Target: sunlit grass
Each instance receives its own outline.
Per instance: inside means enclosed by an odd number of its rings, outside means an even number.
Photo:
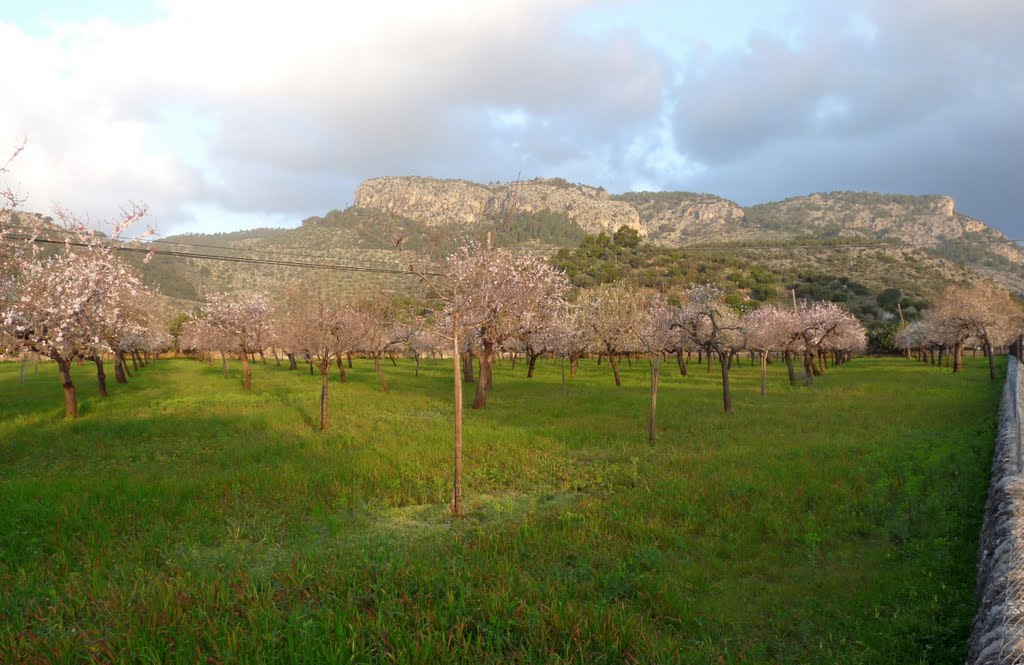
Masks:
[[[780,364],[770,368],[769,396],[757,394],[757,368],[733,370],[735,413],[722,414],[718,378],[693,364],[687,379],[664,367],[657,444],[646,444],[647,362],[623,366],[624,386],[615,390],[609,368],[585,360],[563,399],[558,364],[542,362],[533,380],[506,361],[496,369],[495,390],[486,411],[465,413],[467,518],[456,522],[447,516],[452,448],[450,364],[425,362],[417,378],[409,361],[385,367],[393,390],[381,394],[370,364],[357,360],[346,384],[331,380],[331,431],[318,435],[319,377],[274,366],[255,366],[252,393],[242,391],[237,366],[228,380],[214,367],[187,360],[161,360],[98,400],[88,366],[76,368],[83,418],[66,423],[54,369],[45,364],[20,385],[17,364],[0,364],[0,661],[427,662],[962,662],[973,611],[974,562],[988,476],[999,386],[988,383],[980,357],[961,376],[901,359],[861,359],[830,372],[809,388],[790,389]]]

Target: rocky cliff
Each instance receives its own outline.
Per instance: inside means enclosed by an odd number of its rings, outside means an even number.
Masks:
[[[356,191],[355,202],[356,207],[381,209],[390,213],[430,224],[459,223],[476,223],[489,219],[500,219],[511,214],[527,214],[545,211],[562,214],[589,233],[612,232],[625,225],[647,235],[637,210],[627,203],[615,200],[603,189],[569,183],[560,179],[541,179],[486,186],[462,180],[443,180],[419,177],[382,177],[364,181]]]
[[[355,206],[381,210],[429,224],[461,223],[469,224],[544,211],[562,215],[589,233],[612,232],[626,225],[658,245],[673,246],[696,243],[762,240],[779,241],[796,238],[857,238],[916,243],[936,243],[971,240],[976,254],[983,253],[1019,264],[1024,263],[1024,254],[1002,234],[979,221],[957,212],[951,196],[918,196],[847,192],[818,193],[745,208],[719,196],[682,192],[632,192],[612,197],[605,190],[558,179],[545,179],[484,185],[463,180],[446,180],[418,177],[383,177],[365,181],[356,191]]]

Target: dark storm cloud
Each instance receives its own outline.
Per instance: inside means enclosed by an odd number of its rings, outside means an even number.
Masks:
[[[1016,175],[1024,139],[1024,75],[1017,64],[1024,61],[1024,43],[1019,33],[1024,24],[1024,3],[997,1],[969,3],[943,1],[851,4],[842,12],[815,13],[812,8],[792,36],[784,39],[764,33],[752,35],[745,51],[709,55],[694,64],[681,90],[674,118],[677,149],[706,168],[688,184],[753,203],[818,190],[849,189],[952,194],[962,211],[979,216],[1012,234],[1024,234],[1018,211],[1024,206],[1024,185]]]

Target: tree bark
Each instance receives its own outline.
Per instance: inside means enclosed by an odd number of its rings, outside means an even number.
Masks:
[[[988,358],[988,364],[989,368],[990,380],[994,382],[996,379],[996,372],[993,348],[991,342],[986,339],[984,348]]]
[[[242,349],[241,356],[243,368],[243,387],[246,391],[251,389],[251,370],[249,358],[243,347]],[[312,363],[311,365],[311,371],[312,369]]]
[[[135,352],[133,351],[129,351],[129,355],[131,359],[133,368],[133,370],[137,373],[138,369],[138,365],[136,359]]]
[[[537,359],[541,353],[531,353],[529,356],[528,369],[527,378],[533,378]]]
[[[289,370],[297,370],[297,364],[295,354],[290,352],[286,354],[289,361]]]
[[[103,360],[100,354],[95,354],[93,357],[97,370],[97,377],[100,396],[106,398],[108,395],[106,384],[106,378]]]
[[[720,364],[722,368],[723,405],[725,413],[730,413],[732,409],[731,394],[729,372],[730,358],[731,354],[725,353],[720,355]]]
[[[222,367],[224,378],[228,378],[228,366],[226,358],[226,354],[225,351],[221,350],[222,362]]]
[[[650,359],[651,379],[651,397],[648,430],[648,440],[651,445],[655,442],[655,430],[657,406],[657,395],[659,380],[661,358],[661,354],[657,354]]]
[[[343,363],[341,354],[337,354],[337,364],[339,371],[339,380],[342,384],[347,382],[347,376],[345,368]]]
[[[59,356],[51,356],[57,362],[61,378],[65,405],[65,418],[73,419],[79,417],[76,392],[71,375],[71,362]]]
[[[959,373],[962,369],[962,342],[957,342],[954,347],[953,354],[953,373]]]
[[[486,405],[487,396],[490,390],[492,381],[492,370],[494,350],[491,341],[483,340],[481,352],[478,357],[479,366],[479,370],[476,393],[472,408],[476,410],[484,409]]]
[[[418,377],[420,366],[421,355],[418,351],[414,353],[415,363],[415,372],[414,377]]]
[[[790,374],[790,385],[797,385],[797,373],[793,366],[793,351],[787,349],[782,356],[785,360],[785,368]]]
[[[686,377],[688,373],[686,362],[682,350],[676,352],[677,363],[679,370],[681,376]]]
[[[321,380],[321,394],[320,417],[320,432],[326,432],[328,425],[328,409],[329,403],[328,399],[329,385],[329,376],[330,354],[325,352],[320,362]]]
[[[621,379],[618,362],[614,353],[608,353],[608,359],[613,371],[614,379],[616,387],[621,387]]]
[[[473,356],[472,352],[467,351],[463,354],[462,361],[462,365],[463,381],[466,383],[474,383]]]
[[[115,348],[114,353],[114,359],[115,379],[116,383],[123,384],[127,384],[127,379],[125,376],[124,360],[123,353],[119,348]]]

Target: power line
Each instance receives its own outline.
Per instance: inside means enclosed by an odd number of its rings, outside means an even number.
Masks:
[[[142,241],[147,244],[158,243],[176,246],[184,246],[218,250],[229,252],[240,252],[266,254],[277,254],[301,259],[309,261],[333,260],[335,257],[302,253],[285,250],[214,245],[163,239],[150,239],[138,237],[134,238],[126,238],[122,242]],[[70,235],[76,235],[74,231],[58,228],[46,229],[46,233],[58,233]],[[13,225],[9,228],[31,231],[36,229],[29,227]],[[373,262],[384,263],[382,260],[368,259]]]
[[[114,251],[205,260],[214,260],[244,264],[331,270],[335,271],[417,276],[441,276],[441,273],[431,272],[418,272],[410,270],[329,263],[319,263],[234,256],[217,255],[159,249],[148,249],[143,247],[124,245],[110,245]],[[10,238],[18,240],[28,240],[42,244],[68,245],[78,247],[88,247],[88,243],[63,239],[11,235]]]

